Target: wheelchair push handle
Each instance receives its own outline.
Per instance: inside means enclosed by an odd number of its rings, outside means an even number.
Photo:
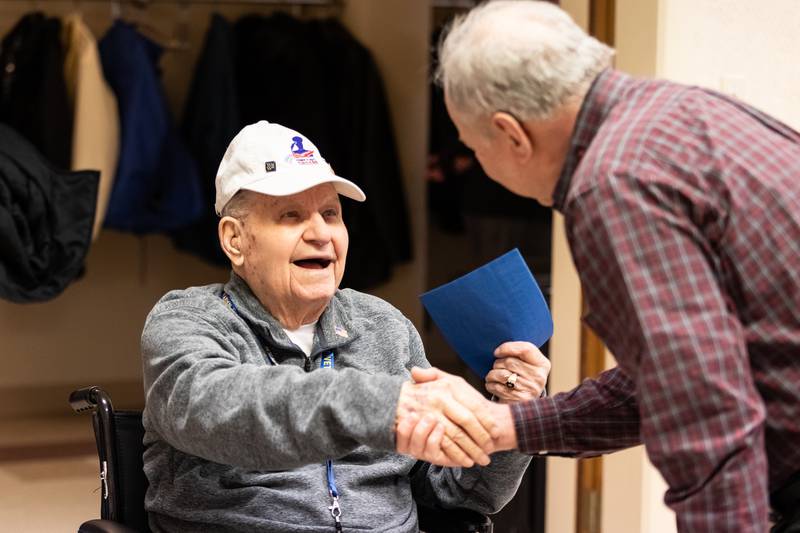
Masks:
[[[109,410],[113,412],[113,407],[109,396],[103,389],[97,386],[90,386],[73,391],[69,397],[69,403],[71,407],[76,413],[80,413],[96,409],[99,405],[102,410]]]

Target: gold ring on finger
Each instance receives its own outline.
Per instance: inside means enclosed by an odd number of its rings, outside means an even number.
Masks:
[[[514,389],[518,378],[517,374],[512,372],[507,378],[505,383],[506,387],[510,389]]]

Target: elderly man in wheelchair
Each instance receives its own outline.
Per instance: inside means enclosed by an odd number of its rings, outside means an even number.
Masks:
[[[338,286],[344,271],[349,238],[342,220],[339,194],[363,202],[365,194],[353,183],[335,175],[310,140],[286,127],[262,121],[244,128],[230,143],[216,177],[219,241],[233,268],[229,282],[167,293],[147,317],[142,338],[146,406],[144,412],[144,468],[149,484],[144,502],[152,531],[326,532],[356,530],[406,532],[418,530],[416,501],[440,508],[467,508],[486,514],[498,512],[514,495],[530,458],[509,450],[513,444],[499,442],[494,428],[497,417],[511,417],[507,403],[488,401],[463,380],[429,367],[417,330],[398,310],[378,298]],[[545,383],[550,364],[536,351],[538,358],[521,373],[514,393],[538,395]],[[294,150],[300,138],[304,150]]]

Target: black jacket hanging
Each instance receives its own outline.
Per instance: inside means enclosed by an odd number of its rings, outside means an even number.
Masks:
[[[369,53],[335,20],[302,22],[281,13],[269,17],[247,16],[235,24],[238,104],[245,124],[264,119],[296,129],[311,138],[338,174],[352,180],[365,190],[368,199],[363,205],[348,201],[344,208],[344,218],[351,236],[347,270],[342,285],[363,290],[390,279],[392,266],[411,258],[411,243],[406,204],[385,93],[379,72]]]
[[[117,97],[120,115],[120,153],[115,180],[105,219],[105,227],[136,233],[167,232],[189,225],[198,219],[203,209],[195,162],[188,152],[173,123],[167,104],[160,78],[159,60],[163,51],[159,45],[139,33],[132,24],[117,20],[100,41],[98,46],[106,79]]]
[[[334,167],[360,186],[367,195],[367,201],[362,204],[348,203],[343,213],[350,233],[351,243],[343,286],[367,288],[388,280],[394,265],[411,259],[412,247],[406,200],[388,105],[380,72],[369,51],[356,40],[338,20],[329,19],[308,21],[309,33],[324,69],[317,75],[320,80],[330,80],[321,95],[327,114],[327,138],[336,157]]]
[[[233,33],[231,25],[220,15],[214,14],[195,70],[193,79],[188,95],[182,122],[182,133],[190,152],[197,163],[200,190],[202,195],[203,215],[195,224],[173,233],[173,242],[178,248],[191,253],[213,264],[227,266],[229,261],[220,248],[217,233],[218,218],[214,212],[216,172],[229,142],[244,125],[239,117],[235,82]]]
[[[61,23],[59,19],[47,17],[38,12],[25,15],[3,39],[0,50],[0,120],[17,130],[40,150],[45,157],[60,168],[70,168],[72,133],[72,115],[63,74],[64,66],[64,54],[61,42]]]
[[[61,293],[68,284],[81,274],[90,243],[95,212],[99,173],[95,171],[63,172],[54,169],[31,144],[9,127],[0,123],[0,297],[16,302],[37,302],[50,299]]]

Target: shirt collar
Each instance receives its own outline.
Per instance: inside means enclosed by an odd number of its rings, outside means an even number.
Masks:
[[[297,349],[284,331],[283,326],[262,305],[245,281],[232,271],[231,276],[224,289],[233,302],[239,315],[243,318],[258,336],[280,348],[291,350]],[[354,340],[358,335],[354,329],[352,321],[347,310],[340,300],[338,290],[318,320],[312,354],[339,348]]]
[[[572,177],[595,136],[606,118],[613,108],[621,99],[625,89],[631,84],[632,78],[624,73],[607,68],[596,77],[585,97],[577,117],[564,166],[556,184],[553,195],[553,208],[563,212]]]

